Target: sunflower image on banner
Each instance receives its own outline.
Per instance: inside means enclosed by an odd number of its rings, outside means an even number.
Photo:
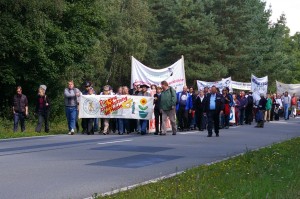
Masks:
[[[142,118],[146,118],[148,114],[147,109],[148,109],[147,102],[148,102],[146,98],[142,98],[140,101],[140,105],[138,105],[139,109],[139,116]]]

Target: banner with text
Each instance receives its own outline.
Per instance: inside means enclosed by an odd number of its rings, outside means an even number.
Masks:
[[[144,119],[148,120],[152,118],[153,110],[153,98],[151,97],[138,96],[120,95],[83,95],[80,97],[79,112],[79,118],[116,118],[139,119]]]
[[[253,93],[253,97],[255,101],[259,100],[260,99],[260,95],[262,94],[266,95],[267,94],[268,86],[268,76],[267,76],[260,78],[257,77],[253,75],[251,77],[251,89]]]
[[[291,96],[294,93],[299,96],[300,94],[300,84],[285,84],[278,81],[276,81],[277,93],[280,94],[281,94],[287,91]]]
[[[250,91],[251,89],[251,83],[239,82],[235,81],[231,81],[232,87],[232,89],[242,90],[246,91]]]
[[[206,87],[210,87],[209,88],[214,85],[215,86],[221,90],[226,87],[229,87],[230,92],[232,92],[232,86],[231,81],[232,83],[231,77],[227,77],[229,78],[224,78],[220,81],[213,82],[209,82],[197,80],[197,84],[198,90],[202,90]]]
[[[131,79],[131,89],[133,84],[133,83],[142,84],[153,85],[151,84],[160,85],[162,81],[167,81],[171,87],[172,86],[176,91],[177,92],[182,91],[184,85],[186,85],[185,71],[184,66],[184,61],[183,57],[171,66],[161,69],[153,69],[146,66],[133,57],[132,58]]]

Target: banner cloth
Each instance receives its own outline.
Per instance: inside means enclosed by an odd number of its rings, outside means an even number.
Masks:
[[[268,76],[267,76],[260,78],[257,77],[253,75],[251,77],[251,89],[253,93],[253,97],[255,101],[259,100],[260,99],[260,95],[262,94],[266,95],[267,94],[268,86]]]
[[[283,92],[289,91],[287,92],[291,95],[294,93],[299,96],[300,94],[300,84],[285,84],[278,81],[276,81],[277,93],[280,94],[285,93]]]
[[[118,95],[81,95],[80,97],[79,114],[79,118],[116,118],[139,119],[144,119],[148,120],[152,118],[153,110],[154,106],[153,105],[153,98],[151,97],[140,96]]]
[[[171,66],[161,69],[153,69],[146,66],[133,57],[132,56],[131,78],[131,89],[133,84],[134,83],[152,85],[152,84],[159,85],[160,85],[162,81],[166,81],[170,84],[168,85],[172,87],[176,90],[176,92],[182,91],[184,85],[186,85],[186,82],[184,66],[184,59],[183,57]]]

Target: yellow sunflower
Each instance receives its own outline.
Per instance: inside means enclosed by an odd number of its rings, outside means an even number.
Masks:
[[[141,105],[145,106],[143,105],[147,104],[147,99],[143,98],[140,100]]]

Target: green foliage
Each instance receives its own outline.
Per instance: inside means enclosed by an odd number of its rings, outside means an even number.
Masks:
[[[275,91],[275,80],[290,83],[298,83],[300,78],[300,52],[299,33],[290,37],[284,14],[280,17],[276,23],[272,24],[268,21],[272,11],[265,8],[265,2],[258,0],[237,1],[233,0],[97,0],[57,0],[53,1],[49,0],[0,0],[0,110],[0,116],[9,118],[11,100],[17,85],[22,85],[24,94],[28,96],[32,108],[34,106],[36,91],[40,84],[48,85],[47,94],[52,100],[52,115],[60,118],[63,113],[63,100],[62,93],[67,81],[72,78],[78,88],[86,80],[91,80],[98,93],[104,84],[109,84],[116,88],[121,85],[129,86],[131,71],[130,56],[134,56],[147,65],[156,68],[161,68],[169,65],[177,60],[183,55],[185,59],[186,76],[188,84],[193,84],[196,79],[212,81],[231,75],[235,80],[248,82],[251,74],[262,76],[268,75],[271,83],[270,90]]]

